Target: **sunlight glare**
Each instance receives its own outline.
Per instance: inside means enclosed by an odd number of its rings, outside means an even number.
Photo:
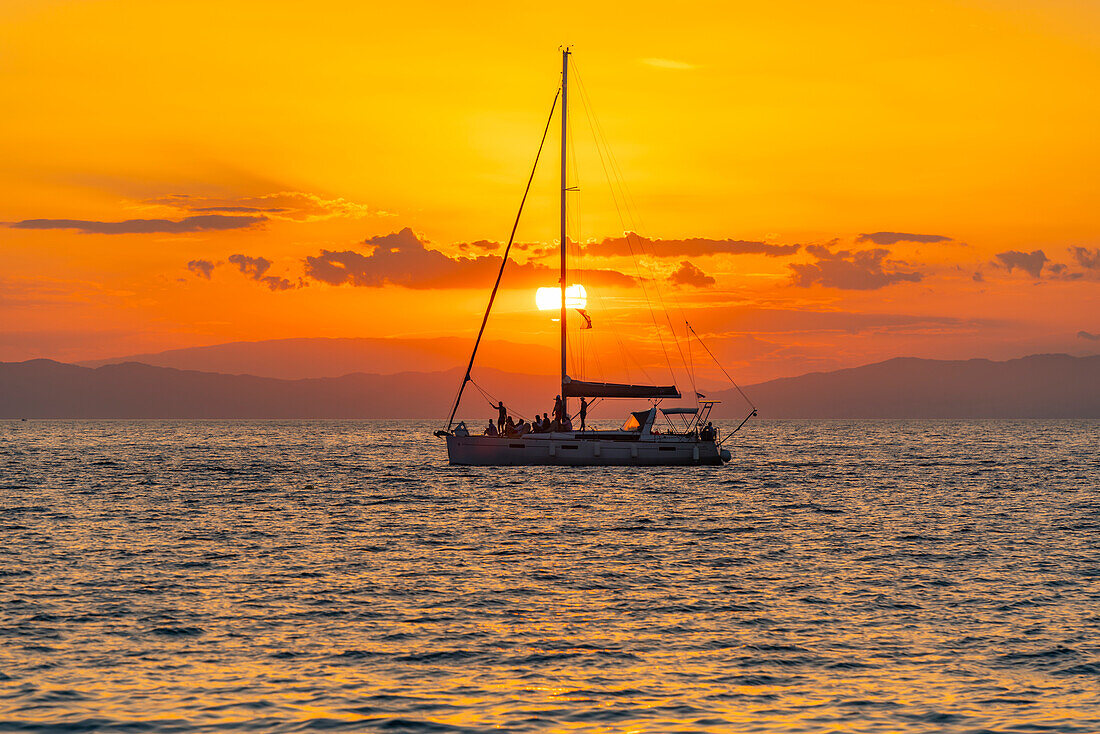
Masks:
[[[536,292],[535,299],[538,310],[561,310],[561,293],[559,287],[539,287]],[[586,308],[587,300],[587,293],[584,286],[577,284],[566,287],[566,306],[569,308],[582,309]]]

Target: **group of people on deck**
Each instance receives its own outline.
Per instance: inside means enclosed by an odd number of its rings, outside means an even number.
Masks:
[[[562,398],[559,394],[555,400],[552,419],[547,413],[543,413],[541,417],[536,414],[534,421],[528,422],[521,417],[517,422],[509,414],[502,401],[498,401],[498,417],[496,423],[489,419],[485,432],[486,436],[514,437],[534,433],[568,432],[574,430],[571,418],[565,410]],[[588,404],[586,398],[581,398],[580,410],[578,416],[580,423],[580,430],[585,430],[585,422],[587,414]]]
[[[570,432],[574,430],[571,418],[565,410],[560,394],[555,400],[552,419],[546,412],[541,417],[536,414],[534,421],[528,422],[521,417],[517,422],[510,416],[502,401],[497,402],[498,417],[496,422],[489,420],[483,435],[494,437],[517,437],[534,433]],[[712,422],[707,422],[705,426],[697,429],[699,438],[704,441],[714,441],[717,437],[717,431]],[[586,430],[585,422],[589,405],[585,398],[581,398],[580,409],[577,415],[579,419],[581,432]],[[654,434],[660,434],[659,430],[655,426],[650,430]]]

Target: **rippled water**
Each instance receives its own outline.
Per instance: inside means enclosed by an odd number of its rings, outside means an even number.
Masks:
[[[417,422],[71,422],[0,423],[0,729],[30,731],[294,731],[324,729],[448,732],[566,730],[603,731],[883,731],[1100,732],[1100,421],[753,422],[734,440],[732,465],[683,469],[448,467],[433,424]]]

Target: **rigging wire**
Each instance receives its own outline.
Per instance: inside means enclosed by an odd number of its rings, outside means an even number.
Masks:
[[[609,330],[615,339],[622,357],[622,364],[627,376],[628,381],[632,381],[631,363],[640,372],[645,381],[652,384],[656,382],[637,358],[632,351],[627,349],[617,329],[612,326]],[[598,289],[590,295],[596,300],[600,312],[608,315],[609,322],[611,311]]]
[[[634,355],[633,351],[627,349],[618,330],[610,316],[611,312],[599,289],[593,289],[589,296],[595,300],[598,305],[598,310],[609,319],[607,331],[614,337],[623,358],[622,364],[628,380],[632,380],[631,361],[647,382],[655,382],[644,367]],[[573,123],[570,119],[570,148],[577,185],[578,196],[573,200],[577,202],[569,211],[576,223],[574,230],[575,236],[570,241],[570,253],[576,261],[581,257],[582,248],[580,244],[580,236],[582,215],[580,209],[581,203],[579,169],[576,158],[576,143],[577,137],[573,130]],[[600,377],[606,379],[596,343],[596,334],[585,335],[584,330],[579,330],[578,334],[582,340],[582,349],[587,345],[586,355],[589,350],[597,364]],[[588,104],[585,99],[586,93],[580,88],[582,105],[588,114]],[[600,153],[605,175],[611,181],[597,141],[597,152]],[[618,203],[615,199],[615,192],[613,186],[611,188],[613,200],[618,208]],[[571,60],[575,73],[577,73],[575,62]],[[652,308],[647,295],[647,307]],[[639,281],[644,285],[644,281],[639,274]],[[620,222],[624,221],[620,212]],[[595,132],[592,139],[596,141]]]
[[[627,204],[621,172],[616,172],[614,182],[611,171],[615,170],[613,164],[610,172],[607,164],[612,160],[613,154],[593,109],[580,73],[576,69],[576,61],[571,61],[579,88],[581,101],[590,125],[596,149],[612,195],[612,199],[622,228],[627,232],[634,227],[633,215],[627,209],[627,217],[623,216],[623,209]],[[676,375],[667,351],[662,331],[657,321],[652,302],[645,284],[646,278],[642,276],[640,264],[628,235],[625,239],[635,267],[635,272],[645,300],[665,360],[674,384],[676,380]],[[631,219],[631,227],[627,226],[627,219]],[[616,183],[619,183],[619,193],[616,192]],[[624,201],[620,207],[620,197]],[[673,329],[673,339],[677,338]],[[656,278],[653,285],[656,289]]]
[[[644,297],[660,343],[662,352],[674,383],[677,377],[667,351],[661,328],[653,311],[653,304],[641,272],[638,255],[630,241],[633,236],[642,255],[657,260],[650,240],[650,252],[646,253],[646,238],[637,235],[641,219],[617,161],[593,109],[583,82],[574,62],[570,58],[578,84],[582,106],[585,110],[620,223],[625,231],[624,239],[630,252]],[[486,308],[463,380],[459,387],[447,425],[447,433],[453,424],[466,384],[471,383],[492,408],[503,403],[472,379],[471,371],[501,282],[525,203],[528,197],[562,89],[560,84],[555,95],[539,146],[502,259],[500,268]],[[698,402],[700,396],[697,392],[690,338],[686,333],[688,354],[686,358],[668,313],[656,276],[652,284],[659,300],[675,344]],[[713,360],[745,401],[752,407],[752,411],[730,435],[737,432],[757,411],[756,407],[691,326],[685,317],[685,326]],[[567,190],[579,192],[579,171],[572,120],[566,120],[569,136],[567,149],[576,184]],[[584,340],[583,330],[578,330],[580,348],[573,355],[574,367],[581,375],[584,371],[586,347],[595,347]],[[567,232],[561,246],[579,259],[581,248],[578,237],[570,238]],[[566,222],[576,234],[581,231],[580,201],[569,210],[572,221]],[[611,329],[624,355],[633,357],[623,343],[616,330]],[[684,315],[683,307],[673,293],[673,298],[679,311]],[[639,368],[646,375],[644,367],[634,359]],[[514,412],[519,418],[526,420],[526,415]],[[593,353],[598,364],[598,353],[592,348]],[[596,300],[603,302],[596,289]],[[632,227],[626,227],[628,218]]]
[[[449,432],[458,409],[466,383],[471,381],[471,372],[479,345],[483,335],[508,260],[508,256],[513,243],[525,202],[531,187],[557,103],[561,95],[561,87],[559,86],[554,98],[530,175],[521,200],[507,244],[502,256],[501,266],[489,298],[485,313],[483,317],[463,380],[459,387],[448,422],[446,430]]]
[[[717,445],[720,446],[728,440],[742,428],[747,422],[751,418],[757,415],[757,411],[754,407],[749,414],[743,419],[735,429],[727,434]]]
[[[573,118],[568,118],[567,123],[568,130],[567,145],[567,162],[572,182],[567,191],[575,195],[571,198],[572,205],[567,208],[567,219],[566,242],[562,244],[567,250],[570,261],[577,263],[579,256],[577,236],[570,236],[570,231],[575,235],[580,232],[580,178],[576,155],[576,139]],[[571,352],[572,374],[578,379],[585,379],[585,366],[586,348],[589,344],[581,321],[573,319],[574,324],[572,341],[577,347]],[[577,282],[584,282],[579,269],[575,268],[573,278]]]
[[[695,386],[696,385],[694,361],[691,349],[691,341],[689,336],[686,340],[689,364],[688,363],[689,372],[691,376],[692,383],[696,393],[696,402],[698,406],[699,396],[700,394]],[[688,323],[685,318],[685,325],[689,324]]]
[[[567,238],[570,259],[575,263],[580,262],[583,256],[582,234],[584,230],[583,224],[584,220],[583,205],[585,201],[584,190],[581,179],[581,168],[578,161],[579,137],[576,131],[574,119],[570,118],[568,122],[568,154],[573,185],[569,188],[573,194],[572,203],[567,212],[570,232]],[[589,373],[590,361],[595,363],[596,376],[600,379],[606,379],[602,364],[599,357],[598,334],[605,329],[594,330],[590,327],[584,329],[583,322],[577,320],[572,343],[577,345],[577,353],[574,357],[575,377],[581,379],[591,379]],[[598,288],[588,288],[592,283],[593,272],[582,267],[575,270],[577,282],[585,285],[589,298],[594,297],[600,304],[600,313],[606,313]],[[608,330],[620,341],[613,324],[604,324],[610,326]]]
[[[590,116],[590,123],[601,138],[606,149],[612,172],[617,180],[624,207],[627,211],[627,217],[631,223],[630,231],[626,232],[625,238],[633,256],[633,248],[630,243],[631,235],[635,238],[639,249],[646,255],[645,236],[637,234],[646,230],[640,211],[627,184],[613,149],[608,142],[598,117],[592,108]],[[688,368],[688,361],[685,357],[675,328],[664,300],[664,294],[655,276],[653,285],[677,350],[684,365],[686,374],[694,392],[698,392],[693,370]],[[580,72],[575,70],[575,74],[587,112],[591,105]],[[673,291],[671,296],[677,309],[686,322],[686,315],[682,305]],[[657,259],[654,249],[650,243],[648,255],[653,259]],[[669,362],[670,371],[675,381],[675,372]],[[685,340],[690,340],[685,332]],[[614,185],[612,189],[614,196]]]
[[[711,351],[702,340],[689,322],[685,321],[687,327],[696,338],[705,351],[708,353],[730,382],[752,409],[755,414],[757,409],[754,404],[729,374]]]
[[[497,408],[499,403],[504,403],[502,401],[479,385],[475,380],[471,379],[470,382],[479,392],[492,408]],[[527,420],[527,416],[506,406],[509,414],[514,415],[522,419]]]

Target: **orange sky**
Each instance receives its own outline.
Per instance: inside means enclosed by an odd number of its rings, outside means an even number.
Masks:
[[[1100,352],[1100,94],[1100,4],[1076,2],[718,3],[681,6],[587,2],[562,4],[446,3],[125,2],[9,0],[0,7],[0,84],[7,102],[0,123],[0,360],[95,358],[238,340],[302,336],[473,336],[492,280],[492,263],[455,260],[500,252],[458,244],[506,240],[557,81],[562,41],[575,44],[576,68],[634,203],[633,217],[617,215],[577,89],[571,106],[578,179],[571,238],[595,244],[574,260],[578,268],[614,271],[632,285],[592,276],[593,346],[626,343],[644,368],[662,362],[640,285],[688,318],[742,379],[756,380],[901,356],[1005,358],[1050,351],[1082,354]],[[532,308],[539,264],[555,265],[557,135],[553,133],[517,239],[524,244],[489,336],[554,347],[554,324]],[[638,261],[601,242],[626,228],[656,241]],[[592,358],[582,368],[611,380],[620,369]]]

